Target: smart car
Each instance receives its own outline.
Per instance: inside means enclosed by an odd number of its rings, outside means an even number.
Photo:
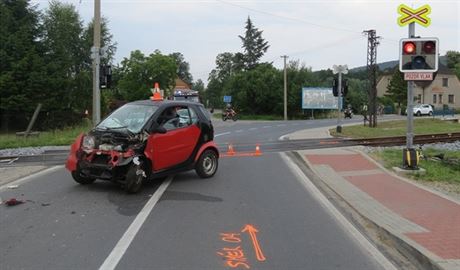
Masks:
[[[203,178],[211,177],[217,172],[219,152],[213,140],[214,132],[210,115],[201,103],[181,101],[162,100],[158,101],[147,100],[127,103],[112,113],[87,134],[81,134],[72,145],[65,167],[70,171],[74,180],[83,185],[93,183],[96,179],[107,180],[120,184],[129,193],[134,193],[139,191],[144,181],[194,169],[199,176]]]

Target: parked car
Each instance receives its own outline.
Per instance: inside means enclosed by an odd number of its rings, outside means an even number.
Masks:
[[[433,114],[433,107],[429,104],[415,104],[413,108],[413,114],[419,116],[424,115],[428,115],[432,116]],[[406,115],[407,113],[407,108],[406,110]]]
[[[80,134],[72,146],[66,165],[75,181],[81,184],[92,184],[96,179],[107,180],[120,184],[127,192],[132,193],[139,191],[144,181],[158,177],[162,177],[183,171],[195,169],[198,175],[203,178],[211,177],[217,172],[219,152],[213,140],[214,132],[210,116],[202,104],[193,102],[162,100],[158,101],[147,100],[128,103],[119,108],[112,113],[87,134]]]

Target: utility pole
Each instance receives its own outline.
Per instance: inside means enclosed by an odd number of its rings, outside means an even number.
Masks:
[[[99,85],[100,59],[100,42],[101,28],[100,24],[101,12],[101,0],[94,0],[94,23],[93,27],[94,33],[93,39],[94,45],[92,48],[93,68],[93,91],[92,122],[94,126],[99,123],[101,119],[100,104],[100,89]]]
[[[289,57],[286,55],[284,55],[280,57],[283,58],[284,58],[284,120],[287,121],[287,76],[286,63],[286,59]]]
[[[376,102],[377,96],[377,91],[376,87],[377,81],[377,66],[376,61],[377,55],[377,51],[376,47],[379,45],[379,41],[380,37],[376,35],[376,30],[368,30],[362,32],[368,36],[368,40],[367,63],[367,69],[370,86],[368,91],[369,105],[369,127],[377,127],[377,106]]]

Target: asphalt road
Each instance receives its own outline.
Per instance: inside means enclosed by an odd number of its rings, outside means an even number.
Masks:
[[[62,167],[56,167],[36,177],[20,182],[17,189],[1,189],[0,196],[4,200],[14,197],[26,203],[12,207],[0,206],[0,269],[7,269],[383,269],[368,246],[361,240],[350,234],[350,230],[318,198],[318,194],[307,188],[303,178],[293,170],[293,166],[284,153],[268,153],[258,157],[221,157],[217,174],[212,179],[201,179],[192,171],[145,185],[140,194],[128,195],[111,183],[99,181],[89,186],[77,185]],[[276,141],[280,136],[302,129],[336,124],[334,120],[315,121],[263,122],[215,122],[216,143],[220,144],[233,143],[237,144]]]

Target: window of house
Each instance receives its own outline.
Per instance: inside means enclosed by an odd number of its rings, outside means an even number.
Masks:
[[[448,96],[448,102],[449,104],[453,104],[455,101],[454,100],[454,96],[455,95],[451,94],[449,95]]]
[[[433,94],[433,104],[436,104],[437,102],[437,95],[435,94]]]
[[[422,98],[422,96],[423,95],[419,94],[417,98],[419,104],[420,103],[422,102],[421,96]]]
[[[442,94],[439,94],[439,104],[442,104],[444,102],[442,101],[443,95]]]
[[[448,87],[448,78],[443,78],[442,81],[442,86],[444,87]]]

